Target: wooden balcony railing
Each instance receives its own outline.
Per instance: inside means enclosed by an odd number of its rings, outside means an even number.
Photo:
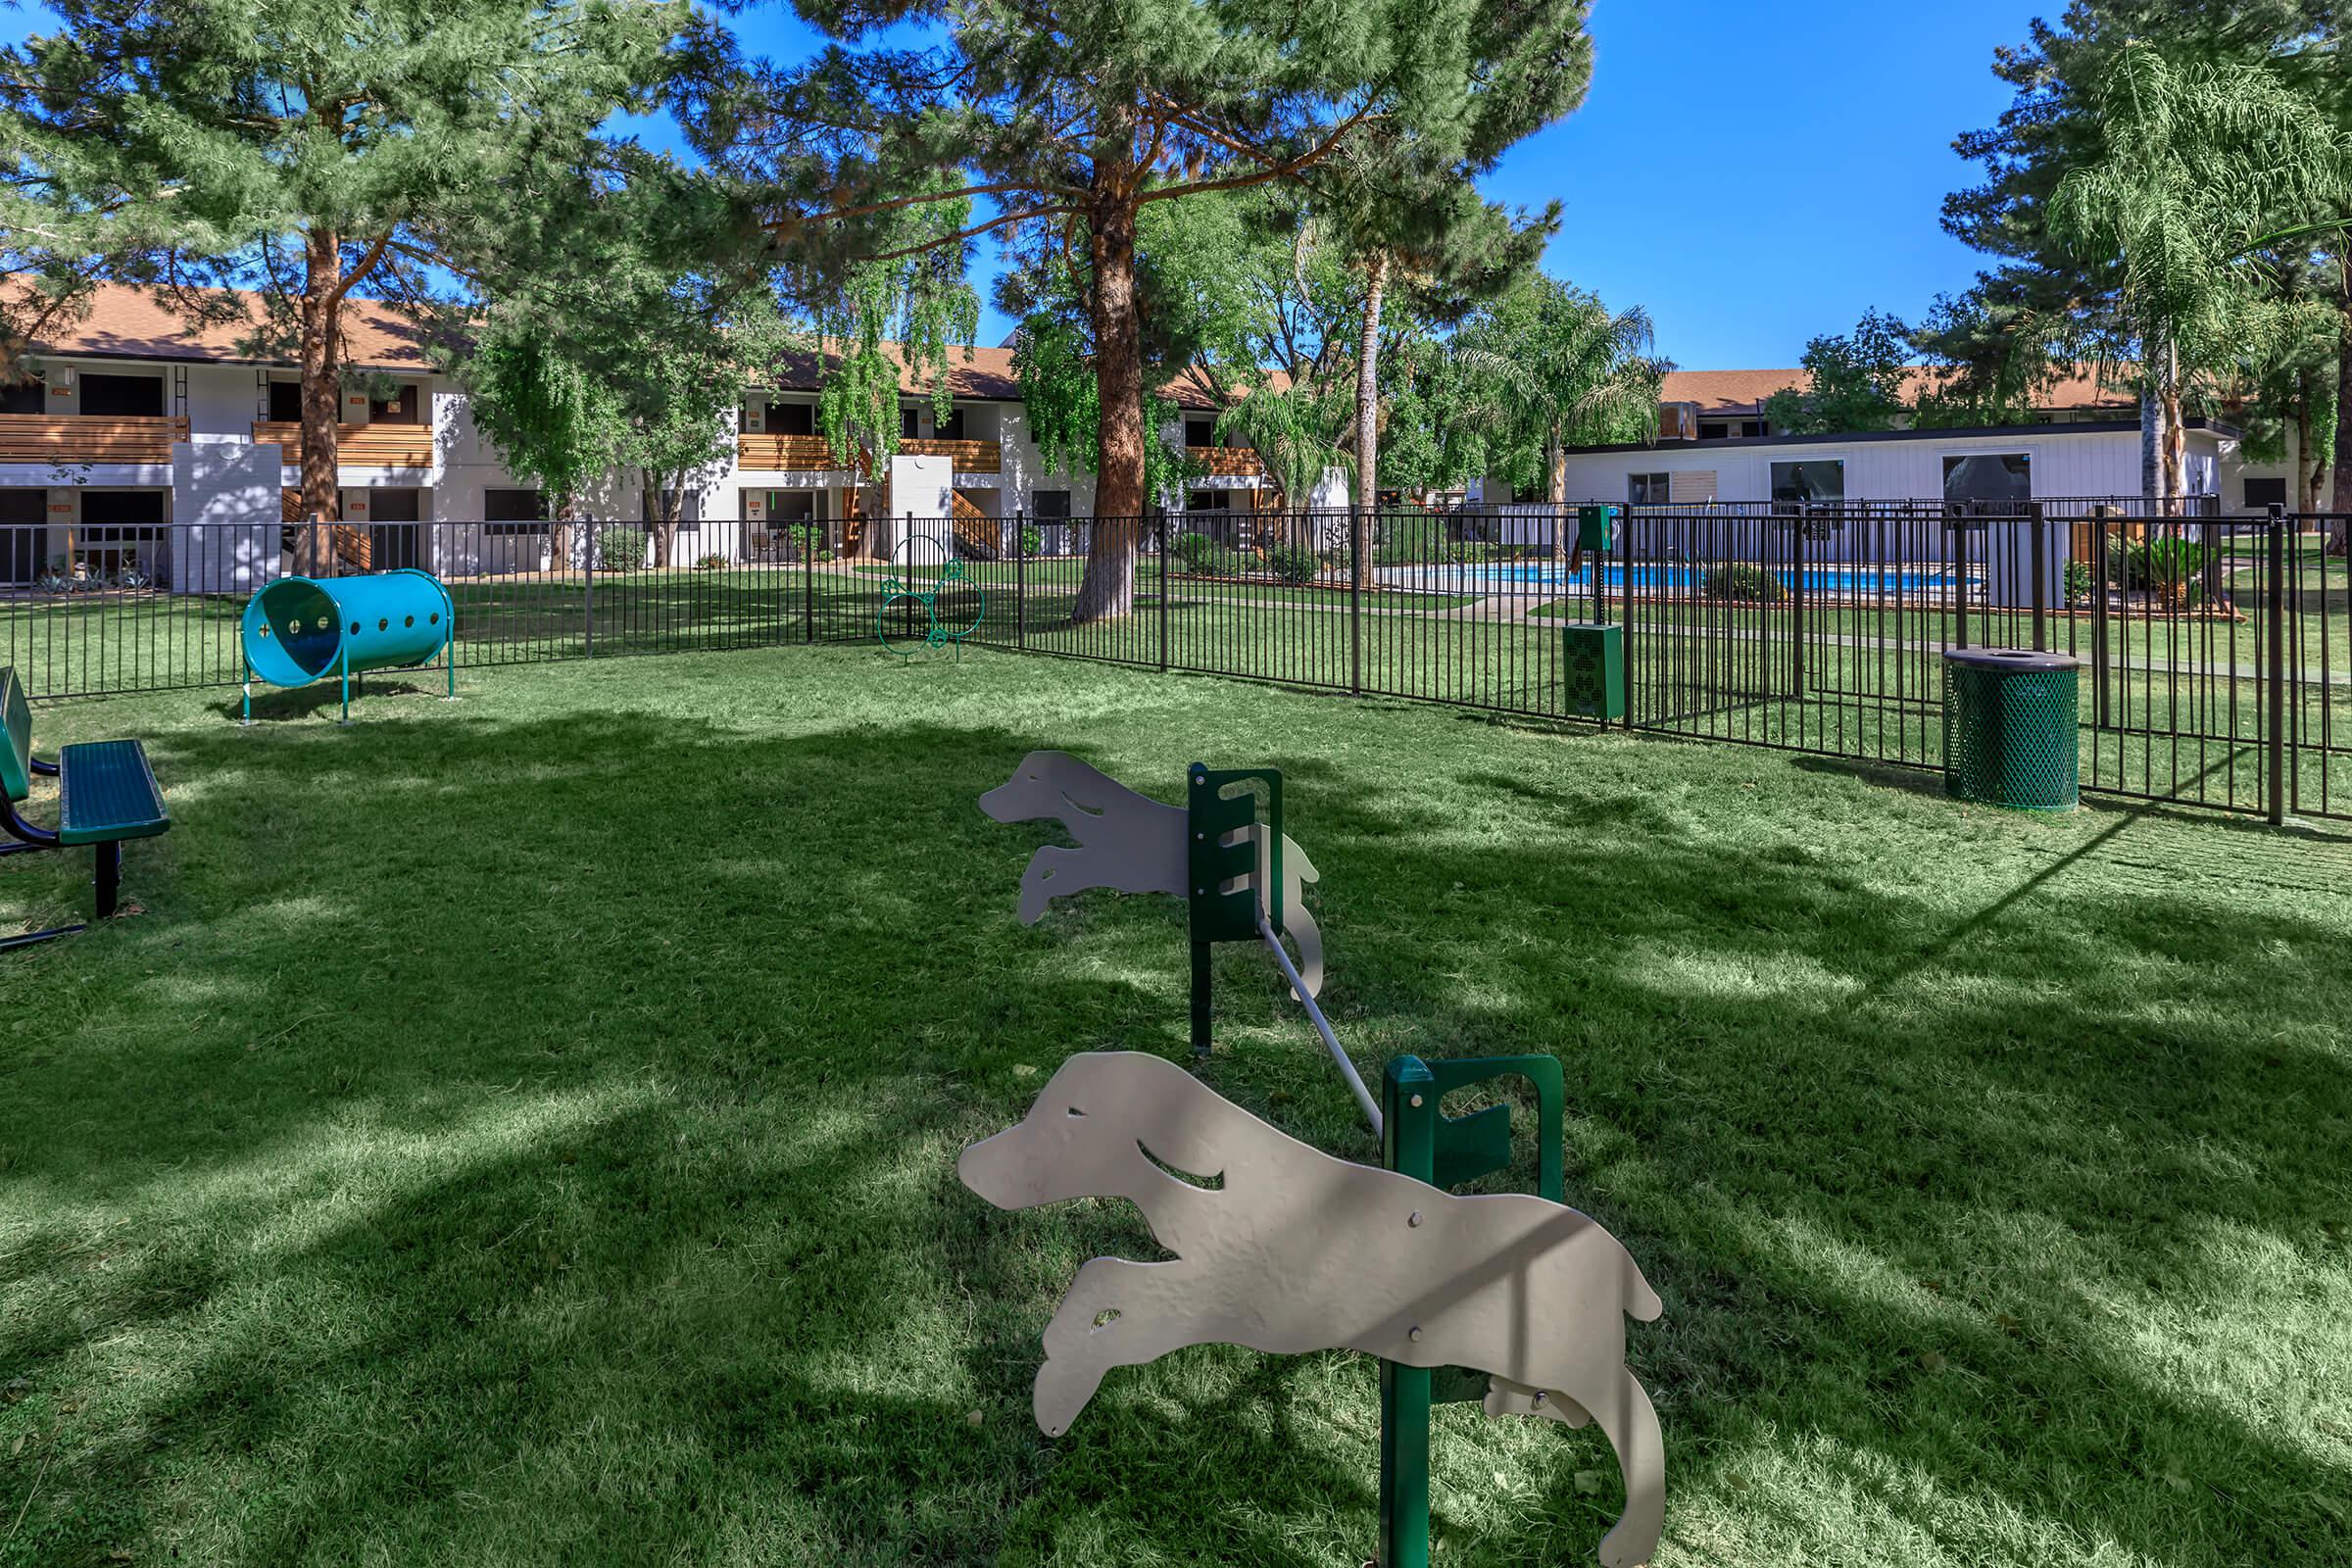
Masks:
[[[827,440],[820,435],[765,432],[738,432],[738,465],[741,469],[757,471],[822,471],[844,466],[835,462]]]
[[[433,461],[433,431],[430,425],[388,423],[339,424],[337,440],[338,466],[373,466],[429,469]],[[298,466],[301,461],[301,426],[295,421],[258,421],[252,426],[254,442],[279,444],[285,465]]]
[[[990,473],[1001,472],[1003,448],[996,441],[930,439],[910,439],[900,441],[899,452],[908,456],[952,457],[956,471]]]
[[[1187,450],[1188,458],[1194,463],[1202,466],[1206,475],[1214,477],[1263,477],[1266,471],[1257,452],[1250,448],[1189,446]]]
[[[827,471],[848,466],[836,461],[827,439],[819,435],[742,432],[738,436],[739,467],[751,471]],[[899,453],[909,456],[944,456],[953,458],[956,471],[994,473],[1002,470],[1002,448],[994,441],[907,438],[899,442]]]
[[[0,463],[36,463],[69,464],[97,463],[163,465],[172,463],[172,445],[189,440],[189,422],[184,416],[138,416],[65,415],[0,415]]]

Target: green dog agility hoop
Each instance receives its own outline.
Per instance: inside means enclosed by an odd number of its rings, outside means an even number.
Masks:
[[[917,558],[914,546],[919,542],[931,545],[945,564],[927,589],[914,587],[911,580],[893,575],[884,579],[882,600],[875,616],[876,639],[885,651],[902,659],[911,659],[918,649],[954,646],[959,661],[962,643],[977,631],[985,616],[986,595],[950,545],[929,535],[911,535],[901,548],[906,565],[911,566]],[[958,583],[970,583],[976,602],[969,622],[956,627],[942,624],[938,602],[942,593]],[[891,639],[887,620],[893,605],[902,602],[922,606],[925,627],[919,639]]]

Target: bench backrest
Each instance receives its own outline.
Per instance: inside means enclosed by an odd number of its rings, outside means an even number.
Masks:
[[[22,801],[30,793],[30,714],[22,684],[13,668],[0,668],[0,721],[5,727],[5,737],[0,742],[0,788],[10,802]]]

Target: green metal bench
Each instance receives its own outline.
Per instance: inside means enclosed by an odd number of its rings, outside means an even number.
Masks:
[[[113,917],[119,901],[122,841],[160,835],[170,828],[170,817],[139,741],[122,740],[68,745],[53,763],[31,756],[30,713],[23,686],[13,668],[0,669],[0,826],[14,842],[0,843],[0,856],[90,845],[95,860],[96,918]],[[59,826],[51,831],[24,820],[16,807],[29,796],[34,775],[56,776],[59,782]],[[78,924],[0,939],[0,950],[19,948],[85,929]]]

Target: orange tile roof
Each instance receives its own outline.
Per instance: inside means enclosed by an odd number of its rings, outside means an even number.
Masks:
[[[88,316],[77,321],[62,322],[30,346],[37,353],[210,363],[292,364],[282,359],[256,360],[238,351],[238,339],[263,322],[257,296],[241,291],[206,291],[237,300],[245,322],[192,327],[146,287],[108,282],[98,286]],[[421,329],[400,310],[378,301],[354,297],[347,301],[344,321],[346,362],[355,368],[416,371],[429,368]]]
[[[1677,370],[1666,373],[1661,399],[1662,403],[1695,403],[1701,416],[1756,417],[1763,400],[1784,389],[1807,390],[1811,383],[1810,372],[1801,368],[1759,368],[1755,369]],[[2039,395],[2034,407],[2046,411],[2136,406],[2132,393],[2100,385],[2093,366],[2082,366]],[[1908,370],[1906,392],[1913,398],[1933,382],[1934,368],[1920,365]]]

